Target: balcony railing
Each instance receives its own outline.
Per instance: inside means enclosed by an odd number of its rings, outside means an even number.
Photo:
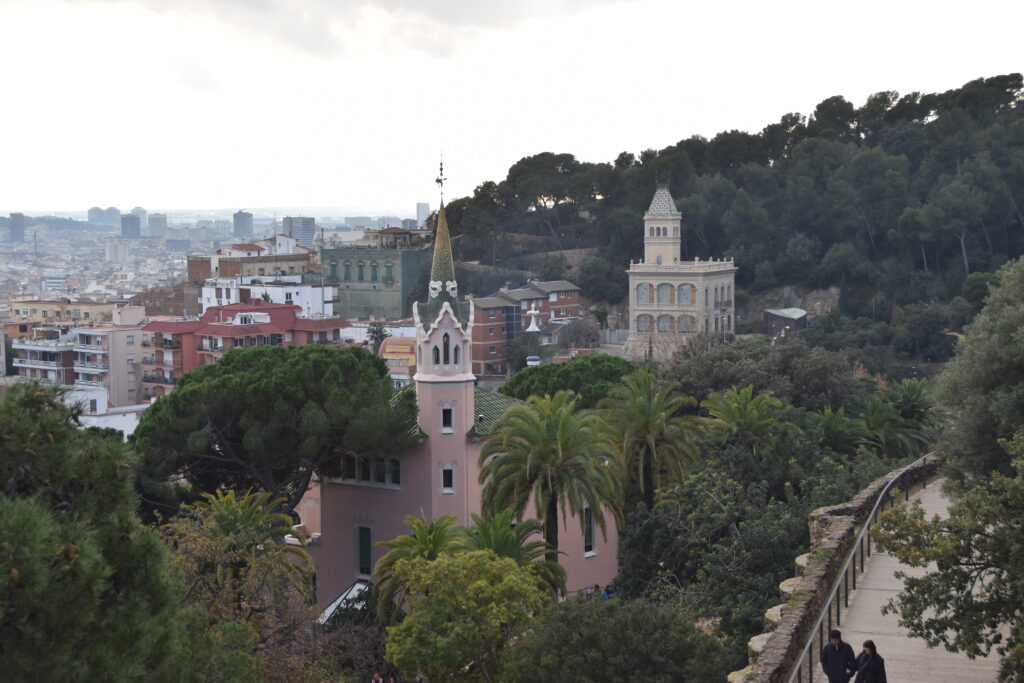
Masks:
[[[170,340],[163,340],[159,345],[158,343],[158,348],[166,349],[171,350],[176,349],[180,349],[181,347],[180,341]]]
[[[178,382],[178,377],[167,377],[162,375],[150,374],[143,374],[142,382],[146,383],[168,385],[174,385]]]
[[[103,387],[108,386],[106,382],[102,380],[94,380],[76,379],[74,382],[75,385],[82,386],[99,387]]]
[[[36,366],[55,367],[58,365],[58,361],[24,358],[14,358],[13,362],[15,366],[29,367]]]
[[[12,345],[14,349],[22,349],[43,348],[50,350],[61,348],[69,350],[73,348],[73,343],[70,338],[52,339],[24,337],[13,340]]]
[[[102,344],[88,344],[76,342],[73,345],[76,350],[90,351],[94,351],[107,352],[108,348]]]
[[[80,367],[90,369],[108,370],[110,366],[108,362],[89,362],[75,360],[73,364],[76,369]]]
[[[157,363],[156,357],[153,355],[144,355],[141,359],[141,364],[148,364],[152,365]]]

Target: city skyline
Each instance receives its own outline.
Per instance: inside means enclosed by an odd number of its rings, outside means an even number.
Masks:
[[[611,161],[619,152],[661,148],[695,134],[709,136],[728,129],[757,130],[793,110],[807,115],[819,101],[839,93],[858,105],[876,90],[943,91],[975,78],[1020,70],[1013,30],[1022,8],[985,3],[952,22],[947,13],[873,2],[854,12],[801,2],[780,6],[691,6],[659,0],[554,3],[432,3],[425,8],[404,0],[350,3],[221,3],[89,2],[0,0],[0,20],[9,30],[0,58],[23,66],[0,75],[0,85],[27,105],[4,110],[11,135],[0,176],[2,212],[78,212],[95,205],[162,209],[168,207],[353,207],[353,212],[406,214],[430,195],[439,154],[444,151],[450,199],[468,194],[481,182],[500,179],[517,159],[544,151],[569,152],[586,161]],[[101,93],[128,95],[147,104],[145,113],[104,108]],[[140,151],[145,174],[121,158],[127,151]],[[867,43],[890,40],[886,49],[865,50]],[[185,45],[204,45],[202,52],[181,51]],[[68,102],[96,105],[68,109]]]

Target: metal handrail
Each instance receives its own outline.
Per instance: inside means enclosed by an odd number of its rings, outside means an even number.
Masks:
[[[814,663],[815,648],[820,651],[827,636],[827,631],[832,631],[834,615],[836,627],[841,625],[842,609],[849,606],[849,598],[852,578],[852,590],[856,590],[858,572],[863,575],[865,558],[871,556],[871,539],[868,533],[875,523],[884,503],[888,500],[892,488],[908,470],[936,456],[934,453],[928,453],[901,469],[886,485],[879,494],[875,504],[865,520],[841,569],[841,574],[837,577],[827,600],[796,661],[795,667],[787,680],[791,683],[798,683],[804,680],[813,683],[816,670]],[[909,502],[909,486],[904,491],[905,500]],[[807,673],[806,680],[803,676],[805,661]],[[927,486],[927,476],[923,482],[922,486]],[[842,601],[838,600],[842,592]],[[825,630],[826,618],[828,626]],[[860,560],[858,565],[858,551]]]

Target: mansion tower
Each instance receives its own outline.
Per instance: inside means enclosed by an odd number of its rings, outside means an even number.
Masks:
[[[666,362],[696,334],[705,333],[724,337],[733,333],[735,308],[733,302],[735,266],[732,260],[681,261],[682,234],[682,217],[666,184],[660,184],[657,189],[650,205],[644,216],[644,259],[638,262],[632,262],[628,271],[629,283],[629,336],[623,353],[631,361]]]

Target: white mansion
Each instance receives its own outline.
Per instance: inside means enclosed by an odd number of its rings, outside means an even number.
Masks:
[[[734,316],[733,293],[736,268],[733,261],[685,261],[681,260],[682,215],[677,209],[667,185],[658,186],[644,219],[645,252],[643,261],[631,263],[629,270],[629,310],[630,332],[623,354],[631,360],[658,362],[670,360],[676,351],[698,332],[725,336],[733,332]]]

